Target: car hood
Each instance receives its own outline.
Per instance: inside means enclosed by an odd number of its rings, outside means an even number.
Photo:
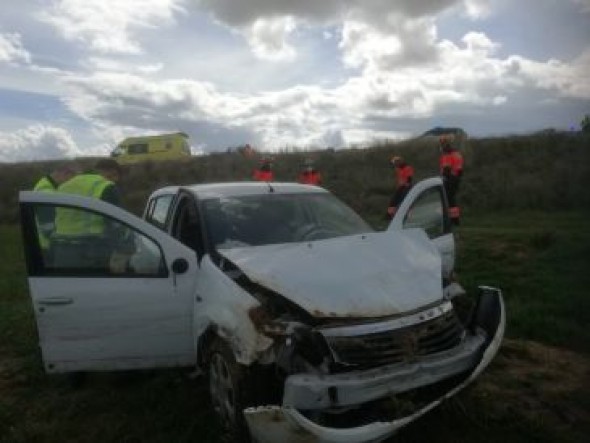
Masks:
[[[410,229],[402,231],[389,231],[350,236],[302,243],[293,243],[218,250],[220,254],[235,264],[250,280],[278,293],[300,306],[315,317],[381,317],[412,311],[442,300],[441,273],[441,260],[437,250],[421,229]]]

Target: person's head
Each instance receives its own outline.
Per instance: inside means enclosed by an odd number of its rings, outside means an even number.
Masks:
[[[441,151],[444,152],[450,152],[452,149],[452,141],[450,137],[446,136],[441,136],[439,140],[439,146]]]
[[[122,169],[120,165],[114,160],[105,158],[98,161],[95,166],[95,170],[106,179],[116,183],[119,181],[122,175]]]
[[[400,167],[404,165],[404,159],[400,156],[392,156],[390,160],[390,164],[394,167]]]
[[[303,166],[303,170],[307,172],[313,172],[315,168],[314,169],[314,164],[313,160],[309,159],[306,159]]]
[[[263,158],[262,160],[261,158],[259,169],[263,171],[271,171],[272,169],[272,162],[270,158]]]
[[[56,166],[50,174],[51,178],[59,185],[70,179],[76,175],[80,172],[80,168],[74,163],[61,163]]]

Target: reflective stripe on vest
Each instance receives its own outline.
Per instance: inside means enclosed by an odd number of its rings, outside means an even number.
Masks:
[[[104,220],[102,216],[96,215],[87,210],[73,209],[58,207],[56,210],[56,234],[62,236],[66,236],[70,237],[75,236],[101,235],[104,230]],[[67,181],[58,187],[58,192],[73,194],[100,199],[104,190],[114,183],[97,174],[81,174]]]

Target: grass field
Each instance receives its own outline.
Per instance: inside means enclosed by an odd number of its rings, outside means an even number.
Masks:
[[[478,284],[496,285],[503,289],[508,311],[507,339],[497,359],[476,384],[403,431],[391,441],[404,442],[432,441],[441,442],[569,442],[585,441],[590,432],[590,305],[588,294],[590,283],[590,213],[571,213],[556,214],[521,212],[489,216],[467,216],[457,233],[459,281],[472,293]],[[217,429],[210,411],[203,380],[190,378],[187,371],[174,370],[116,374],[93,374],[79,387],[73,387],[64,376],[45,376],[42,370],[33,317],[27,292],[19,229],[15,226],[0,226],[0,242],[3,260],[0,270],[0,443],[49,442],[127,443],[216,442]]]

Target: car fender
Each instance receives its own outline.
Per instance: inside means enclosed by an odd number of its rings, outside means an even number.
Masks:
[[[261,305],[256,299],[237,284],[213,263],[207,254],[201,261],[194,306],[194,325],[195,349],[201,349],[200,342],[205,336],[207,331],[213,331],[228,344],[233,351],[237,362],[248,365],[256,361],[261,354],[272,345],[273,340],[259,333],[248,315],[249,310]]]

